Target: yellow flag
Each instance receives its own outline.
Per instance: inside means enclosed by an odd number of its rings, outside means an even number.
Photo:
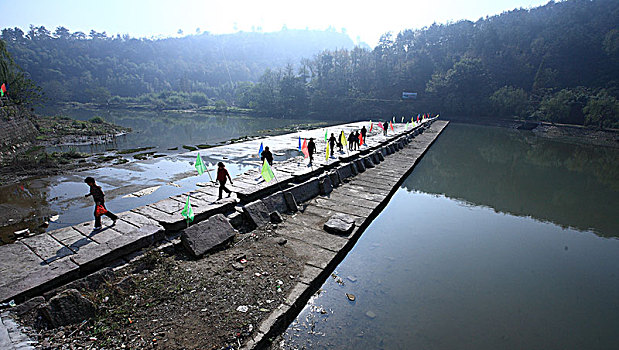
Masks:
[[[340,138],[340,141],[344,147],[345,146],[347,145],[347,140],[343,131],[342,130]]]
[[[330,150],[329,145],[327,142],[326,153],[326,161],[328,161],[329,157]]]

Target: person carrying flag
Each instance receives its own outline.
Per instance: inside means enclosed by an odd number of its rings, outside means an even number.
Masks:
[[[352,151],[353,151],[354,144],[354,140],[355,136],[354,131],[351,131],[351,132],[348,137],[349,150]]]
[[[355,150],[358,150],[360,147],[360,141],[359,136],[360,134],[358,130],[357,130],[354,135],[353,142],[354,142],[354,146]]]
[[[219,162],[218,164],[218,168],[217,173],[216,182],[219,182],[219,195],[218,200],[222,199],[222,195],[224,190],[227,194],[228,192],[228,197],[230,197],[232,191],[225,187],[225,185],[228,179],[230,180],[230,184],[232,185],[233,183],[229,174],[223,162]]]
[[[268,146],[266,146],[261,154],[261,161],[263,161],[266,159],[270,166],[271,165],[272,167],[273,161],[273,156],[271,152],[270,151]]]
[[[361,134],[364,141],[365,143],[367,132],[368,132],[365,126],[363,126],[361,130]]]
[[[105,195],[100,186],[97,185],[94,178],[89,176],[85,178],[84,182],[90,187],[90,192],[84,197],[92,196],[95,203],[95,210],[94,215],[95,219],[94,230],[100,230],[102,227],[101,220],[101,216],[104,215],[108,216],[113,222],[112,226],[115,225],[118,218],[116,215],[106,209],[104,202],[104,197]]]
[[[330,156],[333,157],[334,153],[334,151],[335,145],[337,141],[334,135],[334,133],[333,132],[328,140],[328,141],[330,148]]]

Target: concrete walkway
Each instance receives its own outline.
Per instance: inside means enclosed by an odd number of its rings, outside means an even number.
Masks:
[[[215,214],[238,215],[239,204],[246,204],[284,189],[292,191],[299,203],[310,198],[302,184],[311,181],[307,186],[318,186],[318,180],[310,180],[315,176],[352,162],[358,163],[358,168],[364,167],[368,157],[376,157],[381,146],[386,156],[388,150],[383,145],[401,139],[403,135],[411,135],[414,130],[405,130],[404,125],[398,124],[386,138],[376,126],[367,141],[367,145],[358,151],[336,155],[336,159],[325,160],[324,145],[324,128],[286,135],[286,139],[296,147],[298,136],[315,137],[319,151],[311,168],[301,156],[276,164],[273,168],[278,180],[267,183],[262,180],[258,170],[248,172],[234,179],[234,185],[230,187],[236,195],[228,199],[217,200],[217,187],[210,183],[193,191],[172,197],[118,214],[119,219],[115,226],[108,226],[99,231],[92,231],[92,221],[26,238],[11,244],[0,246],[0,303],[13,299],[19,302],[97,270],[155,242],[165,239],[167,233],[175,232],[186,227],[186,223],[180,214],[188,195],[196,216],[194,224]],[[261,140],[254,140],[244,144],[236,144],[210,149],[209,152],[218,152],[224,155],[239,149],[258,146]],[[380,200],[380,194],[376,190],[364,191],[363,187],[369,179],[362,177],[353,181],[351,189],[367,193],[358,195],[367,197],[369,193],[374,193],[373,199]],[[352,123],[330,128],[334,130],[344,130],[345,134],[367,123]],[[401,176],[404,164],[393,164],[394,178]],[[358,208],[348,208],[343,202],[341,208],[346,208],[362,217],[365,212]],[[381,179],[384,191],[389,191],[392,180]],[[318,203],[313,210],[318,214],[329,205]],[[413,132],[418,132],[423,126]],[[269,142],[268,138],[262,141]]]

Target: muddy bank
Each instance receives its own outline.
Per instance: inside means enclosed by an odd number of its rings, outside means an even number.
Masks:
[[[169,244],[143,254],[115,272],[113,277],[95,289],[83,288],[79,289],[97,308],[96,316],[88,322],[53,329],[42,320],[34,309],[20,316],[20,321],[32,328],[28,335],[40,344],[38,348],[49,349],[69,348],[188,349],[205,349],[238,348],[255,332],[262,321],[276,308],[282,304],[301,274],[303,265],[299,262],[293,250],[278,243],[270,225],[242,236],[238,235],[232,247],[199,260],[191,260],[180,245]]]

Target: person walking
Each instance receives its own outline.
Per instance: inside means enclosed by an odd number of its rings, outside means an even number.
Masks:
[[[387,130],[389,126],[388,122],[386,120],[383,125],[383,127],[384,135],[387,136]]]
[[[334,155],[334,150],[336,142],[336,137],[335,139],[334,133],[332,133],[328,141],[329,142],[330,152],[330,156],[333,157]]]
[[[271,167],[273,164],[273,156],[271,152],[270,151],[268,146],[266,146],[264,150],[261,154],[261,161],[264,162],[265,158]]]
[[[358,150],[360,147],[360,141],[359,136],[360,134],[358,130],[355,133],[354,138],[355,146],[355,150]]]
[[[361,134],[364,141],[364,142],[368,142],[366,140],[367,130],[365,126],[363,126],[361,130]]]
[[[101,220],[101,216],[104,215],[108,216],[113,222],[112,226],[115,225],[118,218],[116,215],[106,209],[104,197],[105,195],[100,186],[97,185],[93,177],[86,177],[84,181],[90,188],[90,192],[84,197],[92,196],[95,204],[95,208],[94,215],[95,219],[94,230],[100,230],[102,227]]]
[[[225,187],[227,180],[231,180],[230,181],[231,186],[233,183],[229,174],[223,162],[219,162],[218,167],[216,181],[219,182],[219,195],[218,200],[222,199],[222,195],[224,190],[227,194],[228,192],[228,197],[230,197],[232,191]]]
[[[310,161],[309,164],[312,164],[313,160],[313,155],[316,151],[316,146],[313,138],[310,138],[310,140],[307,146]]]

